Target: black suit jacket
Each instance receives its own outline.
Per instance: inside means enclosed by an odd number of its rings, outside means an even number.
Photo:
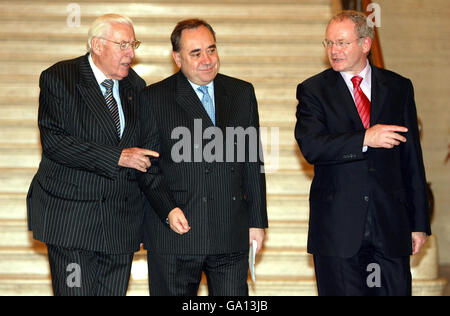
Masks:
[[[38,117],[42,148],[42,161],[30,187],[27,199],[29,227],[33,232],[34,238],[48,244],[69,248],[112,253],[129,253],[138,250],[141,239],[141,228],[143,217],[143,200],[134,171],[117,166],[123,148],[136,147],[139,143],[139,93],[145,86],[145,82],[131,69],[129,76],[120,81],[119,86],[122,106],[124,111],[126,125],[122,139],[119,140],[114,122],[93,73],[86,55],[73,60],[58,63],[43,72],[40,79],[39,118]]]
[[[142,125],[147,127],[148,139],[144,148],[157,150],[162,155],[155,163],[163,174],[166,185],[172,193],[176,205],[184,211],[192,230],[183,236],[174,233],[165,222],[170,209],[154,207],[156,212],[149,210],[146,214],[145,229],[146,233],[145,244],[147,249],[158,253],[191,254],[223,254],[249,250],[249,228],[267,228],[265,176],[261,169],[264,163],[258,159],[251,161],[246,158],[243,163],[232,158],[233,162],[207,162],[203,159],[202,150],[215,152],[207,150],[210,139],[203,140],[202,136],[208,128],[213,127],[212,123],[197,95],[181,71],[163,81],[150,86],[144,91],[142,99],[144,109],[149,110]],[[256,98],[251,84],[219,74],[214,81],[215,88],[216,124],[224,136],[223,142],[226,143],[226,127],[259,128],[259,119]],[[151,191],[144,186],[143,189],[152,205],[158,205]],[[175,162],[172,158],[181,154],[191,158],[181,162]],[[177,135],[177,131],[191,133],[190,137]],[[232,138],[231,145],[236,149],[238,141]],[[188,141],[182,150],[179,141]],[[258,133],[255,143],[256,147],[260,146]],[[195,131],[195,120],[202,120],[197,122],[197,131]],[[248,151],[248,141],[244,147]],[[226,148],[222,157],[226,157]],[[235,149],[234,158],[237,153]]]
[[[310,253],[328,256],[351,257],[357,253],[361,245],[365,228],[368,206],[372,207],[375,224],[374,229],[378,237],[382,251],[389,257],[408,256],[412,251],[411,232],[425,232],[431,235],[425,173],[419,137],[417,116],[413,88],[411,81],[389,71],[372,66],[371,126],[378,124],[398,125],[407,127],[409,131],[405,136],[409,141],[392,149],[379,149],[369,148],[366,154],[362,152],[365,131],[350,92],[341,74],[330,69],[307,80],[298,86],[297,95],[299,102],[295,135],[302,152],[309,163],[314,164],[315,174],[310,193],[310,221],[308,247]]]

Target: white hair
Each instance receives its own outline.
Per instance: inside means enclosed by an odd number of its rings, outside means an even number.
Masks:
[[[87,48],[88,52],[92,52],[92,42],[93,38],[106,37],[110,31],[111,25],[116,24],[122,24],[129,25],[134,29],[132,20],[128,17],[123,15],[117,14],[108,14],[100,17],[95,20],[91,26],[88,33],[88,37]]]

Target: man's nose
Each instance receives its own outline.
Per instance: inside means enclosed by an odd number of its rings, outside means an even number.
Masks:
[[[135,49],[134,47],[130,45],[124,52],[125,52],[125,56],[128,57],[132,58],[133,60],[135,57]]]
[[[211,60],[212,60],[210,55],[206,53],[204,55],[203,53],[202,60],[202,64],[211,64]]]

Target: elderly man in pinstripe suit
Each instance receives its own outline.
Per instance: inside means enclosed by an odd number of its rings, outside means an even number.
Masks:
[[[207,275],[209,294],[217,296],[248,296],[247,284],[249,243],[257,240],[259,251],[263,244],[267,222],[265,177],[262,171],[262,161],[258,159],[228,160],[230,151],[242,150],[251,155],[249,148],[259,149],[259,133],[255,131],[255,137],[238,148],[234,148],[235,136],[226,134],[229,129],[258,130],[259,126],[257,103],[253,86],[246,82],[219,74],[219,60],[214,31],[210,25],[203,21],[195,19],[179,22],[172,35],[173,57],[181,71],[163,81],[148,87],[143,94],[143,127],[150,140],[142,147],[159,151],[161,155],[158,160],[159,166],[178,206],[183,207],[169,212],[160,207],[146,213],[145,232],[145,243],[148,251],[150,295],[196,296],[203,271]],[[214,160],[204,156],[203,148],[207,149],[206,141],[192,136],[198,132],[202,135],[208,130],[225,136],[221,145],[219,135],[214,142],[220,147],[226,143],[232,145],[223,152],[217,147]],[[173,155],[178,141],[173,136],[177,128],[188,132],[192,135],[186,136],[187,146],[183,148],[182,161]],[[144,191],[151,202],[155,203],[152,191],[144,186]]]
[[[136,40],[131,20],[121,15],[105,15],[96,20],[89,31],[89,54],[72,60],[60,62],[43,72],[40,79],[39,125],[43,152],[40,167],[32,182],[27,199],[29,227],[33,232],[34,238],[47,244],[54,291],[54,295],[126,295],[134,252],[140,249],[143,208],[143,197],[136,179],[136,172],[146,172],[151,165],[149,156],[159,156],[156,152],[139,148],[139,92],[145,87],[145,83],[130,67],[140,42]],[[175,206],[165,194],[157,174],[152,174],[147,181],[154,195],[159,198],[161,208]]]

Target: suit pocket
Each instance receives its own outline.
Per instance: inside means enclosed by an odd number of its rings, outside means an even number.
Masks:
[[[71,200],[76,200],[79,198],[78,189],[78,185],[65,181],[47,176],[45,179],[44,183],[40,182],[42,189],[50,195],[60,198]]]

